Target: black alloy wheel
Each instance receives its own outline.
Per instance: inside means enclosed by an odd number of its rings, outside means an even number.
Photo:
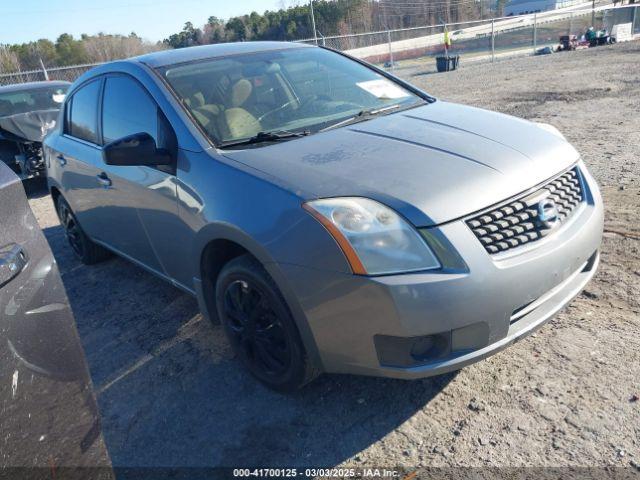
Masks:
[[[222,269],[217,278],[215,290],[217,312],[235,354],[252,375],[272,389],[285,392],[295,390],[314,379],[320,372],[309,358],[287,304],[277,286],[260,262],[250,255],[246,254],[231,260]]]
[[[224,310],[227,327],[240,354],[253,372],[260,378],[278,377],[284,374],[290,366],[292,359],[292,355],[290,343],[281,321],[271,305],[268,296],[255,285],[246,280],[239,279],[232,282],[227,286],[224,296]]]
[[[55,202],[57,213],[66,238],[74,253],[81,262],[87,265],[95,264],[104,260],[111,256],[111,252],[105,248],[91,240],[84,232],[70,206],[62,196],[58,196]]]
[[[65,201],[58,201],[58,215],[66,237],[68,242],[77,256],[81,259],[85,256],[86,248],[83,237],[83,233],[68,205]]]

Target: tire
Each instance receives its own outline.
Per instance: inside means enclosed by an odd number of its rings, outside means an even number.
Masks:
[[[84,232],[81,228],[71,208],[63,197],[59,196],[56,201],[56,210],[62,227],[68,242],[77,258],[85,265],[92,265],[103,261],[107,259],[112,255],[110,251],[92,241]]]
[[[310,360],[305,350],[298,331],[285,300],[274,282],[261,264],[253,257],[247,254],[236,258],[228,262],[221,271],[216,282],[216,306],[219,317],[235,354],[254,377],[271,389],[282,392],[289,392],[297,390],[317,377],[320,373]]]

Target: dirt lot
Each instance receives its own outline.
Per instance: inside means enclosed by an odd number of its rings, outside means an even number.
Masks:
[[[105,439],[115,466],[305,465],[310,466],[626,466],[640,471],[640,282],[640,42],[585,51],[467,66],[448,74],[429,74],[419,70],[404,70],[400,74],[443,99],[462,102],[557,125],[576,146],[602,186],[606,205],[606,229],[599,272],[584,293],[538,333],[485,361],[451,375],[414,382],[343,376],[325,376],[295,395],[285,396],[270,392],[251,379],[232,358],[221,329],[204,323],[193,299],[123,260],[115,259],[93,267],[82,266],[70,255],[47,195],[34,193],[31,202],[58,260],[77,319],[102,412]]]

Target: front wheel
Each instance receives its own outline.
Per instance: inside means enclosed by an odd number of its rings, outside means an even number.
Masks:
[[[282,296],[274,282],[259,262],[249,255],[244,255],[230,261],[221,271],[216,284],[216,303],[217,311],[236,356],[253,375],[267,386],[278,391],[293,391],[314,379],[319,373],[314,367],[307,355],[292,317]]]

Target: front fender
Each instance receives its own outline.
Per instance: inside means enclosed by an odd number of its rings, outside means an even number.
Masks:
[[[198,273],[193,279],[193,284],[200,309],[205,318],[214,323],[218,323],[217,313],[212,292],[213,285],[207,283],[203,278],[203,271],[202,258],[207,245],[213,241],[220,240],[225,240],[233,242],[241,246],[257,259],[265,268],[278,287],[288,306],[299,332],[307,353],[317,366],[322,367],[321,361],[316,343],[303,310],[297,299],[289,282],[282,270],[269,251],[240,228],[229,223],[221,222],[206,225],[196,235],[193,245],[193,251],[198,253],[192,260],[191,270]]]
[[[192,251],[200,253],[192,259],[191,270],[196,273],[197,278],[201,278],[201,262],[203,253],[207,245],[211,242],[217,240],[226,240],[231,241],[241,246],[248,251],[254,256],[264,265],[274,262],[268,251],[248,234],[236,226],[226,222],[218,222],[205,225],[196,235],[193,242]]]

